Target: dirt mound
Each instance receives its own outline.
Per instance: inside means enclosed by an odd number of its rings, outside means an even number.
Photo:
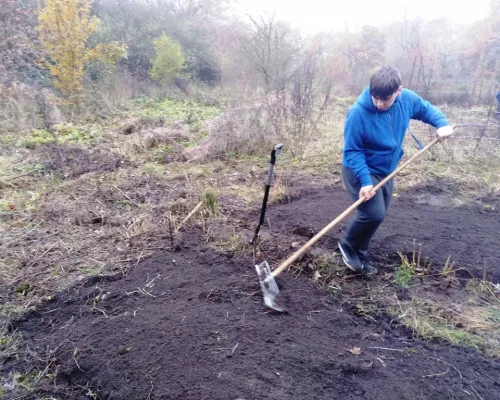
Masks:
[[[92,172],[99,172],[112,171],[130,162],[126,159],[104,151],[94,150],[91,151],[85,148],[76,146],[61,144],[47,144],[40,147],[42,163],[45,170],[54,172],[62,178],[74,178]]]

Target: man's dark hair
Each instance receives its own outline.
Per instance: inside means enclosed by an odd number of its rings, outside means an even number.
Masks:
[[[375,71],[370,80],[370,89],[371,95],[375,97],[380,99],[384,99],[389,97],[396,92],[401,85],[401,76],[399,71],[393,67],[389,66],[382,66]]]

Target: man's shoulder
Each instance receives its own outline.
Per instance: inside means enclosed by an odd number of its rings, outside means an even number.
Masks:
[[[401,93],[400,98],[401,103],[410,106],[410,107],[417,103],[423,101],[423,98],[414,91],[410,89],[404,88],[403,88]]]
[[[351,105],[347,110],[347,115],[351,117],[358,117],[362,116],[365,112],[366,110],[362,107],[360,103],[356,101],[356,102]]]
[[[403,88],[401,94],[401,96],[408,99],[412,98],[416,98],[420,97],[416,92],[412,90],[407,88]]]

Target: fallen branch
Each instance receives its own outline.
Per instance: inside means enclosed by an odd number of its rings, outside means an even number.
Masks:
[[[449,372],[450,368],[448,368],[445,372],[441,373],[426,375],[422,376],[422,378],[426,378],[442,376],[447,374]]]
[[[13,243],[14,242],[29,234],[41,225],[44,220],[42,219],[37,225],[28,231],[21,235],[15,238],[8,242],[3,244],[2,247],[6,247]]]
[[[7,182],[15,180],[22,177],[30,175],[34,173],[42,171],[43,169],[39,168],[41,169],[35,169],[28,172],[24,173],[20,175],[15,176],[8,179],[7,178]]]
[[[175,230],[175,233],[177,233],[186,221],[187,221],[200,209],[203,204],[203,201],[200,201],[196,206],[187,216],[179,225]]]
[[[371,349],[382,350],[391,351],[395,351],[403,353],[403,350],[399,349],[390,348],[382,347],[368,347]]]

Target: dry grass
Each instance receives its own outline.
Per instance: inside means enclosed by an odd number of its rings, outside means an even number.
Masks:
[[[348,273],[342,263],[330,255],[321,253],[307,257],[307,262],[298,263],[292,273],[296,275],[305,273],[326,290],[340,296],[354,307],[354,313],[371,319],[388,314],[414,331],[416,337],[435,340],[442,340],[455,345],[471,347],[491,357],[500,358],[500,285],[495,285],[485,280],[470,279],[464,291],[455,275],[457,270],[450,256],[442,267],[432,266],[424,256],[421,247],[414,245],[413,251],[408,254],[400,253],[400,265],[396,267],[392,280],[388,276],[373,280],[363,281],[348,279],[353,276]],[[435,293],[435,286],[453,288],[455,296],[441,296]]]
[[[401,322],[415,330],[418,336],[425,338],[445,340],[453,344],[474,348],[483,351],[488,355],[496,358],[500,358],[500,304],[498,296],[480,304],[475,304],[475,294],[469,297],[467,302],[463,304],[453,304],[434,301],[428,298],[414,297],[409,301],[402,301],[389,307],[392,314],[396,315]]]

